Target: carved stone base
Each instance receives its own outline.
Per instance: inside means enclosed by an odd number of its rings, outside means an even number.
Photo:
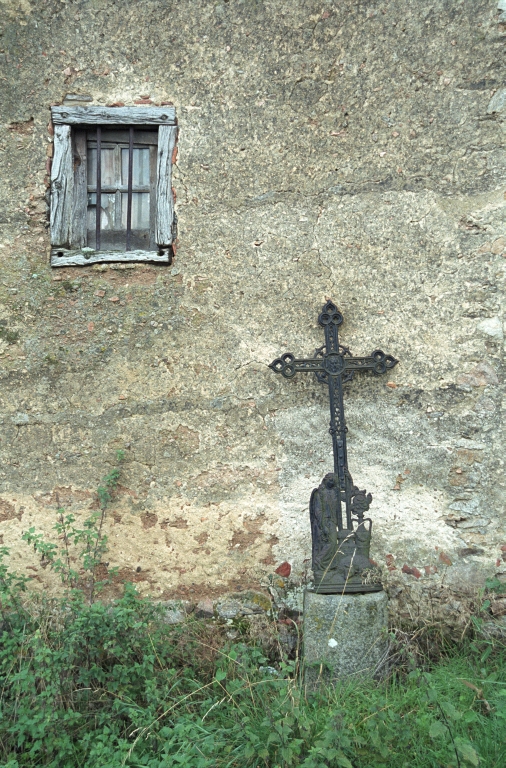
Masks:
[[[340,578],[333,581],[326,576],[320,583],[316,579],[314,591],[319,594],[335,595],[364,593],[373,592],[379,592],[383,590],[382,583],[364,584],[360,578],[355,579],[351,579],[344,583]]]
[[[380,678],[385,672],[389,646],[387,633],[388,619],[388,598],[384,591],[364,594],[326,595],[307,590],[304,597],[304,636],[303,659],[304,681],[307,687],[313,690],[321,684],[333,684],[339,680],[352,677],[367,678]]]

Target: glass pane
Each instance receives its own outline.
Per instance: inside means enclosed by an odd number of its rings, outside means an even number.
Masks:
[[[149,229],[150,223],[150,193],[134,193],[132,195],[132,230],[145,229]],[[126,231],[127,219],[127,201],[128,197],[127,193],[122,193],[122,208],[121,210],[122,214],[121,225]]]
[[[96,184],[96,176],[97,154],[97,150],[88,147],[88,162],[87,171],[88,181],[88,185],[95,186]]]
[[[118,182],[114,176],[114,149],[101,149],[101,180],[102,186],[117,186]],[[88,184],[92,186],[96,186],[97,176],[97,148],[88,148]]]
[[[101,230],[111,230],[115,228],[115,194],[109,194],[101,193]],[[87,230],[94,230],[96,226],[96,194],[91,192],[88,196],[88,221]]]
[[[133,186],[142,185],[149,185],[149,148],[133,148],[133,165],[132,170],[133,182]],[[122,166],[122,185],[128,185],[128,159],[129,153],[128,149],[122,148],[121,156]]]

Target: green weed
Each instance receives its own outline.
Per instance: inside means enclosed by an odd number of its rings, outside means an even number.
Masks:
[[[66,514],[63,508],[57,507],[57,520],[54,527],[59,539],[63,542],[62,546],[46,541],[42,533],[37,533],[33,526],[21,537],[34,548],[41,558],[41,562],[59,575],[64,585],[71,589],[78,589],[86,593],[89,602],[93,603],[97,594],[111,581],[115,574],[113,569],[109,570],[106,579],[99,579],[98,575],[103,556],[107,551],[107,537],[104,533],[104,523],[107,509],[112,499],[120,478],[121,470],[119,465],[105,476],[97,490],[99,509],[93,512],[84,522],[83,527],[77,527],[75,517],[71,514]],[[120,450],[116,452],[117,461],[121,464],[124,459],[124,451]],[[76,559],[79,564],[77,568],[71,565]],[[78,557],[73,557],[72,548]]]
[[[506,667],[504,649],[486,640],[466,641],[429,671],[416,669],[406,675],[394,675],[387,682],[370,684],[347,683],[309,695],[301,682],[296,662],[285,663],[266,658],[262,649],[242,642],[227,646],[224,630],[218,623],[193,620],[173,627],[164,622],[164,607],[138,595],[132,585],[126,585],[124,595],[111,604],[90,603],[85,592],[75,589],[59,600],[24,600],[24,582],[0,567],[2,619],[0,637],[0,764],[13,768],[73,768],[168,767],[209,768],[333,768],[470,768],[502,768],[506,763]],[[277,663],[278,675],[273,674],[272,663]]]
[[[483,616],[475,617],[475,636],[452,645],[427,635],[416,651],[406,641],[396,655],[404,664],[383,683],[353,681],[312,693],[307,692],[298,662],[266,657],[266,653],[250,641],[246,621],[236,622],[241,642],[229,643],[224,625],[192,619],[175,626],[165,623],[165,607],[141,596],[127,583],[123,596],[108,604],[95,598],[105,582],[97,577],[107,546],[103,520],[120,478],[120,465],[105,477],[98,490],[99,508],[78,528],[73,517],[60,508],[55,526],[61,545],[50,544],[32,528],[25,536],[50,568],[59,574],[66,588],[61,598],[30,595],[26,579],[10,572],[5,564],[6,548],[0,548],[0,765],[9,768],[246,768],[503,768],[506,763],[506,656],[503,644],[483,637]],[[499,593],[504,585],[487,583],[486,594]],[[438,654],[429,646],[439,641]]]

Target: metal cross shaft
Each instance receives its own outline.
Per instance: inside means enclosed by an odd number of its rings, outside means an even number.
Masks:
[[[346,509],[347,528],[351,529],[351,499],[350,494],[351,486],[347,463],[346,429],[343,400],[343,383],[351,380],[356,371],[371,371],[377,375],[384,374],[399,362],[393,356],[385,354],[382,350],[375,350],[369,357],[352,357],[350,351],[339,343],[338,328],[343,323],[343,317],[335,305],[329,301],[324,306],[318,318],[319,324],[324,328],[325,338],[324,346],[316,350],[313,358],[299,359],[290,353],[286,353],[272,362],[269,367],[286,378],[292,378],[299,372],[314,373],[319,381],[328,385],[330,405],[330,426],[329,431],[332,437],[334,461],[334,473],[338,475],[339,483]],[[339,509],[339,515],[342,521],[342,513]]]

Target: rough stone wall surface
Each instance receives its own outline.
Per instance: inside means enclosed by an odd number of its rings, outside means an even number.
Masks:
[[[245,0],[241,2],[88,0],[77,2],[1,0],[3,32],[1,37],[0,328],[0,532],[17,569],[26,568],[40,588],[52,579],[19,536],[32,525],[52,536],[57,496],[68,511],[84,517],[95,502],[95,489],[121,447],[127,452],[122,484],[108,522],[109,562],[146,592],[163,597],[211,595],[261,585],[282,561],[289,561],[294,586],[307,572],[310,554],[308,496],[331,466],[326,389],[303,374],[287,382],[266,367],[283,350],[306,355],[323,342],[315,317],[326,298],[333,298],[345,317],[340,340],[357,355],[381,347],[401,360],[389,377],[358,376],[346,389],[350,470],[357,485],[373,493],[373,558],[381,565],[401,613],[443,585],[480,587],[486,575],[506,575],[504,516],[504,437],[500,432],[505,248],[504,136],[506,93],[502,85],[504,24],[496,4],[487,0],[401,2]],[[50,105],[62,103],[67,94],[89,94],[95,104],[174,102],[180,122],[179,155],[174,173],[180,238],[174,265],[50,269],[45,189],[51,154]]]

